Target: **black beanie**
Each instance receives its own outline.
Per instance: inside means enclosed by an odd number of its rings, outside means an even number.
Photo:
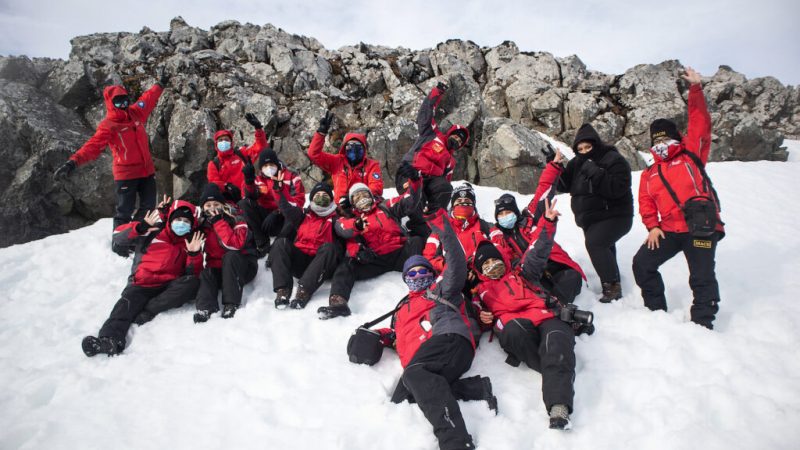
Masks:
[[[473,187],[470,183],[464,183],[453,190],[451,197],[450,203],[451,207],[457,199],[462,198],[469,198],[474,205],[476,201],[476,196]]]
[[[312,188],[310,192],[309,199],[313,199],[316,194],[321,191],[326,192],[333,201],[333,191],[331,186],[327,183],[323,182],[319,182]]]
[[[487,260],[493,258],[503,260],[503,258],[499,250],[489,241],[483,241],[477,247],[473,261],[473,265],[475,269],[482,273],[482,266]]]
[[[496,220],[500,212],[505,211],[512,211],[519,219],[520,215],[521,215],[514,196],[510,194],[502,194],[499,198],[495,200],[495,218]]]
[[[180,217],[186,218],[190,220],[193,225],[194,221],[194,211],[190,210],[188,207],[182,206],[173,211],[169,218],[170,221]]]
[[[275,151],[270,148],[266,148],[260,152],[258,159],[258,165],[257,169],[259,170],[265,165],[269,163],[274,164],[280,168],[283,167]]]
[[[217,185],[213,183],[208,183],[203,190],[198,203],[202,207],[206,202],[211,201],[217,201],[224,204],[226,202],[224,197],[220,189]]]
[[[676,125],[673,121],[666,119],[657,119],[651,123],[650,127],[651,145],[653,144],[656,138],[666,136],[677,141],[681,141],[682,137]]]

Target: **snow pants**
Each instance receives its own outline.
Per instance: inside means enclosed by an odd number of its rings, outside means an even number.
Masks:
[[[114,230],[119,226],[131,221],[135,209],[137,212],[137,217],[143,218],[148,211],[155,209],[156,205],[156,183],[154,175],[148,177],[125,180],[119,180],[115,181],[116,202],[116,208],[113,220]],[[138,210],[137,207],[137,197],[138,199]]]
[[[593,266],[602,283],[612,283],[620,281],[620,275],[616,257],[616,242],[629,232],[632,226],[633,217],[620,217],[607,219],[593,224],[584,229],[585,243],[586,248]]]
[[[326,243],[319,247],[315,255],[309,255],[296,248],[293,241],[286,237],[276,239],[271,248],[269,258],[270,267],[273,277],[273,285],[275,292],[279,289],[293,289],[293,277],[299,278],[299,286],[311,295],[318,289],[325,279],[330,278],[340,261],[343,253],[342,245],[337,242]]]
[[[238,203],[244,215],[246,223],[253,234],[256,247],[260,249],[268,246],[270,237],[279,235],[284,225],[284,216],[277,210],[271,210],[264,208],[258,204],[256,200],[245,198]]]
[[[548,260],[544,273],[541,279],[542,286],[559,299],[563,303],[572,303],[579,293],[581,292],[583,280],[580,273],[572,268],[554,261]]]
[[[660,240],[659,248],[651,250],[644,243],[633,259],[633,270],[636,283],[640,287],[645,306],[652,310],[667,310],[664,284],[658,268],[678,253],[683,252],[690,272],[689,283],[693,293],[693,304],[691,308],[691,321],[713,330],[713,321],[717,312],[720,299],[718,283],[715,274],[715,251],[721,235],[718,231],[712,236],[705,238],[692,237],[690,233],[665,233],[665,238]]]
[[[550,318],[536,326],[528,319],[514,319],[505,324],[502,330],[496,330],[501,346],[509,356],[506,362],[513,366],[518,366],[520,362],[525,362],[528,366],[542,375],[542,397],[548,412],[554,404],[566,405],[572,413],[573,406],[575,369],[576,361],[574,350],[575,336],[572,327],[558,318]]]
[[[415,212],[409,215],[409,219],[405,225],[411,235],[415,236],[419,236],[425,239],[430,235],[431,231],[425,219],[425,214],[431,214],[442,208],[447,209],[453,189],[451,184],[445,176],[439,177],[427,177],[423,178],[423,182],[421,196],[421,201],[424,206],[423,211]],[[403,185],[408,179],[398,174],[396,177],[396,186],[399,194],[405,192]]]
[[[257,258],[253,255],[245,255],[237,251],[228,251],[223,255],[221,268],[206,267],[200,274],[200,286],[197,294],[196,303],[197,310],[206,310],[212,313],[219,310],[218,293],[222,290],[222,304],[241,305],[242,294],[244,286],[255,278],[258,267]]]

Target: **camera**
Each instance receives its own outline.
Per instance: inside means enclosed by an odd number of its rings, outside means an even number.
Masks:
[[[570,303],[562,306],[558,312],[558,315],[561,320],[568,323],[576,323],[588,325],[592,324],[593,320],[593,313],[589,311],[579,310],[576,305]]]

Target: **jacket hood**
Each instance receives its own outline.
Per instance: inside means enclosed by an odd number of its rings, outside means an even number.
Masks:
[[[112,102],[112,98],[122,95],[128,95],[128,91],[123,86],[117,85],[112,85],[105,88],[103,92],[104,101],[106,109],[106,117],[111,120],[117,122],[121,122],[126,120],[129,118],[127,111],[115,107]]]
[[[575,139],[573,143],[572,148],[576,156],[588,158],[598,158],[605,154],[609,149],[597,132],[591,124],[585,123],[577,131]],[[578,153],[577,147],[580,142],[588,142],[592,143],[592,150],[585,154]]]
[[[233,155],[234,144],[235,144],[233,132],[227,129],[223,129],[218,131],[214,135],[214,149],[216,153],[219,157],[224,158]],[[217,148],[216,144],[218,139],[223,136],[228,136],[231,141],[231,150],[227,152],[220,152]]]
[[[464,132],[466,137],[462,143],[462,148],[468,144],[470,136],[470,134],[467,128],[461,125],[452,125],[446,134],[447,138],[448,138],[455,132],[460,130]]]
[[[481,247],[490,245],[494,247],[494,250],[498,252],[506,268],[506,270],[503,276],[497,280],[490,278],[477,268],[475,264],[475,255],[469,259],[468,263],[469,269],[475,273],[480,282],[495,281],[501,280],[510,274],[512,269],[511,263],[506,255],[502,252],[489,240],[484,240],[479,242],[476,248],[475,254],[477,255],[478,251]]]
[[[367,139],[365,134],[357,133],[347,133],[344,137],[341,145],[339,149],[339,154],[346,155],[345,146],[348,141],[355,140],[360,141],[364,148],[364,158],[361,160],[363,161],[367,159],[368,151]]]
[[[173,237],[177,238],[169,225],[176,211],[182,208],[188,209],[191,213],[192,229],[196,228],[198,220],[198,213],[197,209],[195,205],[187,201],[181,200],[177,200],[172,202],[168,213],[167,218],[165,229],[168,234]],[[182,237],[189,237],[188,233],[187,235]]]

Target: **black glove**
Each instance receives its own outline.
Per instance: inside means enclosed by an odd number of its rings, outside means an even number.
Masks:
[[[404,161],[398,169],[398,173],[404,177],[410,180],[415,181],[419,179],[420,175],[419,171],[414,168],[411,164],[406,161]]]
[[[333,121],[334,116],[332,112],[328,111],[323,118],[320,119],[319,124],[317,131],[322,134],[327,134],[331,125]]]
[[[236,186],[231,183],[227,183],[225,186],[225,195],[228,199],[232,201],[237,202],[241,199],[241,190]]]
[[[256,175],[254,165],[247,160],[242,169],[242,173],[243,173],[246,184],[250,185],[254,184]]]
[[[575,322],[571,324],[574,331],[576,337],[583,334],[592,335],[595,330],[594,324],[583,324]]]
[[[74,160],[69,160],[58,168],[54,173],[54,181],[60,181],[70,176],[77,166]]]
[[[440,93],[440,94],[444,95],[448,89],[448,87],[445,83],[441,82],[438,82],[436,87]]]
[[[363,218],[360,217],[356,219],[354,223],[354,227],[359,231],[364,231],[364,229],[368,226],[368,222]]]
[[[263,128],[262,124],[254,114],[249,112],[245,114],[245,118],[256,130],[261,129]]]
[[[377,257],[376,253],[370,248],[362,244],[359,249],[356,255],[356,261],[361,264],[369,264],[373,262]]]
[[[136,233],[140,235],[144,235],[150,227],[148,223],[143,220],[136,224],[135,229]]]
[[[348,197],[344,196],[340,198],[338,203],[338,207],[344,210],[348,210],[352,208],[352,206],[350,202]]]
[[[555,158],[555,151],[552,146],[548,143],[547,144],[546,148],[545,148],[541,150],[545,157],[546,163],[552,162]]]
[[[586,178],[592,180],[599,177],[603,175],[604,170],[596,165],[594,161],[590,159],[586,159],[582,165],[580,171],[581,175]]]
[[[164,86],[165,88],[168,83],[171,76],[171,75],[167,73],[165,67],[161,66],[156,69],[156,75],[158,79],[158,84],[163,88]]]

